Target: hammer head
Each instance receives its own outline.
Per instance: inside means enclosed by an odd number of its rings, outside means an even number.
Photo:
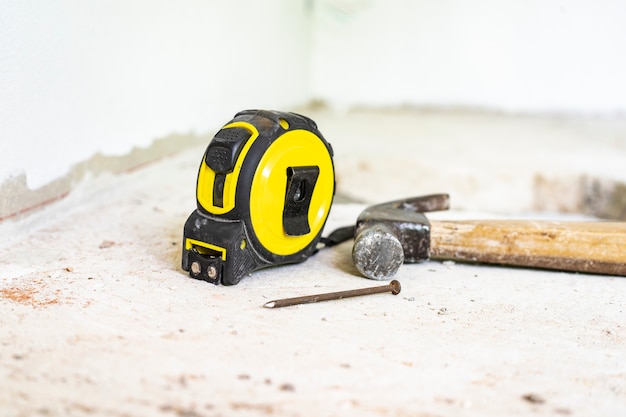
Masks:
[[[428,260],[430,255],[430,224],[423,212],[445,210],[449,208],[449,196],[445,193],[398,200],[369,207],[360,214],[357,220],[355,235],[355,241],[352,254],[355,266],[363,275],[371,279],[384,280],[394,275],[402,263],[414,263]]]

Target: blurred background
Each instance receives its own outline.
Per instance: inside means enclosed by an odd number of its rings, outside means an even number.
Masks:
[[[354,267],[349,242],[315,256],[305,264],[259,271],[234,288],[189,279],[181,267],[182,226],[195,206],[195,185],[201,157],[214,133],[240,110],[255,108],[295,111],[311,116],[333,147],[338,192],[324,233],[352,223],[365,204],[436,192],[450,193],[452,210],[428,217],[464,219],[477,216],[626,219],[626,0],[0,0],[0,415],[31,416],[399,416],[626,416],[626,279],[437,261],[401,267],[402,294],[276,311],[260,308],[268,300],[369,286]],[[560,242],[552,233],[543,233],[545,241]],[[556,242],[555,252],[568,249]]]
[[[511,114],[622,119],[626,110],[626,3],[619,0],[471,0],[267,0],[203,1],[117,0],[104,2],[4,0],[0,4],[0,191],[2,195],[0,218],[7,218],[29,207],[66,192],[73,168],[97,155],[122,156],[153,145],[158,139],[171,138],[167,152],[204,140],[241,109],[266,108],[288,110],[324,107],[340,114],[358,108],[476,109]],[[63,178],[62,184],[31,199],[23,197],[30,191],[42,190]]]

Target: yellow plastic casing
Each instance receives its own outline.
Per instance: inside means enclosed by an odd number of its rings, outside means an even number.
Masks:
[[[271,253],[284,256],[295,254],[308,246],[321,231],[329,213],[333,198],[335,184],[332,157],[324,142],[311,131],[297,129],[285,133],[279,137],[268,147],[260,161],[253,177],[250,195],[250,217],[253,229],[259,242]],[[310,232],[299,236],[289,236],[284,232],[283,221],[283,212],[285,204],[287,168],[301,166],[318,166],[319,174],[310,202],[308,216]]]
[[[197,187],[197,199],[200,205],[209,213],[218,215],[227,213],[235,208],[235,198],[238,180],[244,159],[250,148],[259,135],[258,130],[252,124],[245,122],[233,122],[223,127],[223,129],[234,128],[238,127],[248,129],[251,133],[251,137],[247,140],[238,157],[232,172],[227,174],[224,184],[224,199],[222,208],[213,204],[213,184],[215,180],[215,173],[206,163],[204,159],[201,164],[198,176]]]

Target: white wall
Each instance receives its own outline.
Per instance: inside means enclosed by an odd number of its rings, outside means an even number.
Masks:
[[[247,0],[225,1],[191,0],[176,1],[154,0],[61,1],[1,0],[0,5],[0,182],[25,171],[29,187],[36,188],[66,173],[74,163],[88,159],[95,153],[125,154],[135,146],[147,146],[155,139],[174,133],[205,133],[228,121],[239,109],[259,107],[281,108],[302,104],[308,100],[308,63],[309,15],[306,0]]]
[[[318,98],[334,106],[371,105],[397,105],[474,106],[515,111],[544,112],[613,113],[626,111],[626,1],[615,0],[226,0],[111,0],[99,2],[79,0],[1,0],[0,5],[0,182],[25,171],[29,187],[35,188],[63,175],[77,162],[89,159],[94,153],[121,154],[173,133],[205,133],[218,127],[240,109],[258,107],[286,109]]]
[[[338,106],[365,105],[397,105],[474,106],[513,111],[536,112],[611,113],[626,111],[626,2],[621,0],[316,0],[312,61],[313,92],[316,97]]]

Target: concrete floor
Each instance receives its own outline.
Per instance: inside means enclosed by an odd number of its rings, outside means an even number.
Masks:
[[[204,149],[190,149],[132,173],[86,178],[68,197],[29,216],[0,223],[0,416],[237,416],[260,415],[293,416],[499,416],[503,415],[626,416],[626,278],[431,261],[402,267],[396,277],[402,284],[402,292],[271,310],[261,305],[276,298],[380,285],[360,277],[351,262],[351,243],[322,251],[305,263],[256,272],[234,287],[215,286],[189,278],[179,267],[183,223],[195,207],[194,190],[196,170]],[[334,147],[340,195],[359,201],[378,201],[436,191],[451,192],[456,211],[441,216],[527,215],[530,210],[562,208],[573,212],[585,199],[581,179],[594,176],[608,183],[621,181],[626,160],[625,128],[607,122],[571,121],[462,114],[357,113],[338,116],[324,111],[311,114]],[[364,204],[334,204],[326,230],[352,223]],[[537,197],[546,183],[551,191],[547,202]],[[548,154],[560,149],[557,159]]]

